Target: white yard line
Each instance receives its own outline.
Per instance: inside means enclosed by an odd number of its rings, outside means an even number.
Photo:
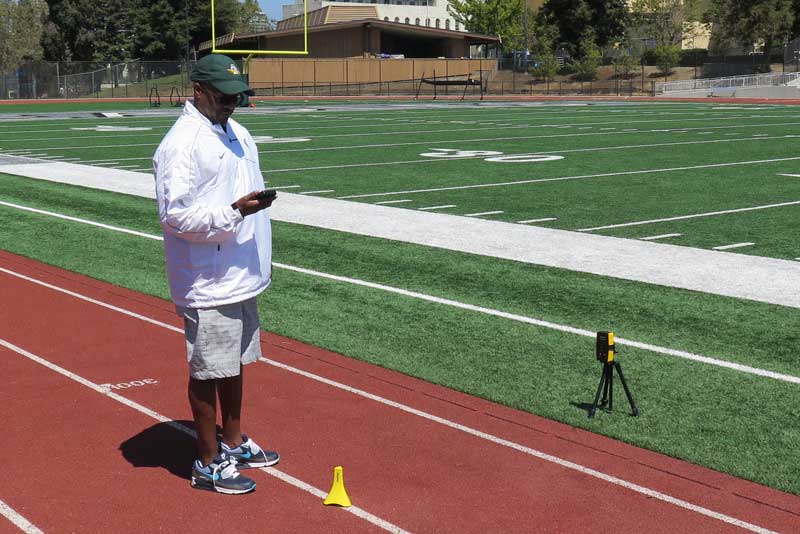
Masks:
[[[757,141],[764,141],[798,137],[794,135],[783,135],[775,137],[752,137],[736,139],[721,139],[698,141],[689,141],[666,143],[655,143],[631,145],[621,145],[605,147],[594,147],[574,149],[536,151],[532,154],[553,155],[575,153],[585,153],[606,151],[671,147],[678,146]],[[449,156],[445,158],[432,158],[409,160],[401,160],[385,162],[371,162],[352,164],[344,164],[294,168],[268,169],[265,173],[277,173],[303,171],[326,170],[366,167],[432,163],[440,163],[454,160],[483,159],[486,155],[469,155],[467,156]],[[503,157],[528,154],[532,153],[524,153],[522,154],[507,154]],[[421,143],[425,144],[437,144],[435,143]],[[580,134],[584,135],[595,135],[593,134]]]
[[[466,131],[489,131],[494,130],[544,128],[554,125],[530,124],[524,124],[510,127],[453,129],[422,130],[399,132],[371,132],[366,135],[362,132],[342,134],[322,135],[313,135],[314,138],[340,137],[390,135],[441,133],[458,133]],[[42,148],[42,150],[54,150],[108,148],[142,146],[156,146],[156,141],[150,143],[119,145],[102,145]],[[658,120],[662,122],[711,121],[749,119],[749,117],[732,116],[734,117],[691,118]],[[250,128],[252,132],[267,131],[271,133],[300,130],[307,131],[309,127],[276,128],[272,123],[268,127],[260,128],[255,126]],[[642,121],[607,121],[587,124],[594,126],[613,124],[653,123],[653,120],[644,120]],[[755,127],[786,126],[798,124],[794,122],[783,122],[779,123],[745,125],[749,128]],[[698,129],[740,128],[744,125],[734,125],[732,126],[713,127],[705,126]],[[591,127],[582,122],[563,126],[578,126]],[[331,128],[340,129],[344,126],[326,126],[321,129]],[[343,127],[363,128],[363,125],[349,125]],[[13,153],[25,149],[7,150],[7,153]],[[617,128],[603,128],[603,130],[614,130]],[[41,138],[32,138],[31,140],[41,141]],[[655,131],[674,131],[672,130],[651,130]],[[523,117],[518,120],[529,120]],[[271,151],[263,151],[267,153]]]
[[[0,515],[4,516],[8,520],[15,525],[25,534],[43,534],[42,531],[0,499]]]
[[[549,218],[532,219],[528,220],[518,221],[518,224],[541,223],[539,222],[549,222],[558,220],[558,218],[552,217]]]
[[[196,439],[194,430],[163,415],[143,405],[110,391],[110,390],[41,357],[13,344],[6,340],[0,338],[0,345],[92,390],[160,422],[168,424],[172,427]],[[295,487],[318,497],[325,498],[328,493],[273,467],[259,469],[262,471]],[[396,534],[409,534],[405,530],[356,506],[341,509],[352,514],[388,532]],[[171,330],[181,330],[162,323],[152,321],[148,322],[167,327]]]
[[[330,151],[336,151],[352,149],[383,148],[405,146],[419,146],[439,144],[467,143],[482,143],[502,141],[563,138],[598,137],[607,135],[606,133],[596,132],[588,133],[550,134],[515,136],[489,137],[451,140],[414,141],[390,143],[377,143],[358,145],[343,145],[327,147],[288,148],[273,150],[260,150],[260,154]],[[621,135],[628,135],[634,133],[650,133],[671,130],[634,130],[618,132]],[[754,141],[752,135],[731,141]],[[682,143],[665,143],[660,145],[668,146],[675,144],[692,144],[696,142],[684,142]],[[729,126],[711,127],[716,129],[737,128],[741,126]],[[773,136],[774,139],[780,139],[786,136]],[[314,136],[315,140],[326,136]],[[791,123],[782,123],[778,126],[784,126]],[[661,146],[659,145],[642,145],[646,146]],[[709,141],[700,141],[700,143]]]
[[[485,212],[481,212],[477,213],[465,214],[462,216],[469,217],[476,217],[488,215],[502,214],[505,211],[489,211]]]
[[[38,148],[38,150],[46,150],[50,151],[63,150],[78,150],[80,149],[91,150],[99,148],[113,148],[134,147],[151,146],[155,147],[159,143],[138,143],[136,144],[122,144],[100,145],[64,147],[54,147]],[[11,155],[14,155],[26,149],[20,149],[16,150],[8,150],[4,152]]]
[[[663,493],[579,464],[499,437],[370,393],[336,381],[272,360],[261,357],[260,361],[302,376],[377,402],[490,442],[557,465],[565,468],[676,506],[759,534],[778,534],[764,528]],[[108,397],[162,422],[170,422],[168,418],[148,408],[115,393],[0,338],[1,345]],[[398,527],[382,520],[379,524],[370,519],[376,517],[356,507],[344,508],[354,514],[356,510],[364,512],[367,516],[358,516],[390,532],[406,532]],[[187,427],[172,421],[173,426],[193,436],[193,431]],[[161,323],[169,329],[182,333],[181,329]],[[314,495],[327,495],[321,490],[314,488]],[[273,468],[261,469],[270,474],[279,470]],[[123,310],[129,316],[143,318],[137,314]],[[314,487],[304,483],[301,489],[308,490]],[[158,321],[147,318],[150,324],[159,324]],[[290,483],[295,479],[287,475],[291,480],[280,478]],[[12,273],[8,270],[0,268],[3,272]],[[108,305],[117,311],[122,309]],[[93,302],[102,305],[106,304],[99,301]],[[391,525],[391,530],[383,525]],[[34,281],[28,277],[23,278]],[[44,285],[55,288],[49,284]]]
[[[332,190],[323,190],[309,191],[301,192],[298,194],[305,195],[311,195],[316,194],[331,193],[336,191],[331,189]]]
[[[664,234],[646,237],[645,237],[638,238],[645,241],[652,241],[669,238],[678,237],[682,236],[684,234],[676,233],[671,233],[669,234]]]
[[[378,202],[374,203],[377,205],[386,205],[404,203],[413,202],[413,200],[409,199],[401,199],[397,200],[393,200]]]
[[[418,210],[422,210],[423,211],[428,210],[432,210],[447,209],[457,207],[457,205],[450,204],[448,205],[443,205],[424,207],[418,208]]]
[[[789,177],[796,178],[800,178],[800,174],[786,174],[780,173],[776,176]]]
[[[783,158],[743,161],[724,163],[650,169],[593,174],[531,179],[505,182],[499,182],[434,188],[394,191],[343,196],[337,198],[343,200],[365,198],[380,196],[389,196],[422,193],[473,189],[491,187],[503,187],[519,185],[585,179],[589,179],[647,174],[730,167],[771,163],[789,161],[799,161],[800,157]],[[447,158],[451,160],[460,158]]]
[[[143,157],[117,158],[111,159],[87,160],[83,160],[82,163],[87,164],[102,164],[110,162],[132,161],[145,160],[152,160],[152,156],[145,156]]]
[[[720,250],[720,251],[733,249],[746,247],[755,245],[755,243],[749,242],[741,242],[743,243],[738,243],[713,247],[711,248],[714,250]]]
[[[800,204],[800,200],[780,203],[742,208],[694,214],[658,219],[638,221],[580,229],[576,230],[579,232],[589,232],[593,231],[625,227],[642,225],[673,221],[716,216],[744,212],[760,210],[777,208],[796,205]]]

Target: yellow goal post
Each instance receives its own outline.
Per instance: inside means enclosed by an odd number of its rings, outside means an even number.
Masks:
[[[254,50],[232,49],[221,49],[217,48],[217,38],[215,28],[215,7],[214,0],[211,0],[211,52],[225,54],[238,54],[250,56],[259,55],[308,55],[308,27],[307,0],[303,0],[303,50]]]

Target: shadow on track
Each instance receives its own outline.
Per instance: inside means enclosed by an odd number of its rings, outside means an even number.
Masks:
[[[196,443],[193,437],[167,423],[159,423],[147,428],[120,444],[119,449],[124,457],[135,467],[163,468],[174,475],[188,480],[191,476],[191,465],[196,456]],[[193,429],[193,421],[176,420],[172,423]]]

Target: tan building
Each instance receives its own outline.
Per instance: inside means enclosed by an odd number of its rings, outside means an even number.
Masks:
[[[469,58],[475,46],[499,47],[500,37],[426,26],[420,21],[405,20],[401,22],[381,19],[375,5],[351,5],[347,6],[330,5],[308,13],[308,58],[346,58],[388,55],[409,58]],[[279,21],[276,31],[245,35],[235,34],[231,48],[257,50],[303,50],[304,29],[302,15]]]

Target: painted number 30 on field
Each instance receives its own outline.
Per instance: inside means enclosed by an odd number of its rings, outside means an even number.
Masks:
[[[504,152],[484,150],[473,150],[443,149],[437,148],[419,155],[423,157],[442,158],[472,158],[483,157],[485,161],[493,162],[522,163],[535,163],[560,160],[565,158],[563,156],[543,154],[529,154],[503,155]]]

